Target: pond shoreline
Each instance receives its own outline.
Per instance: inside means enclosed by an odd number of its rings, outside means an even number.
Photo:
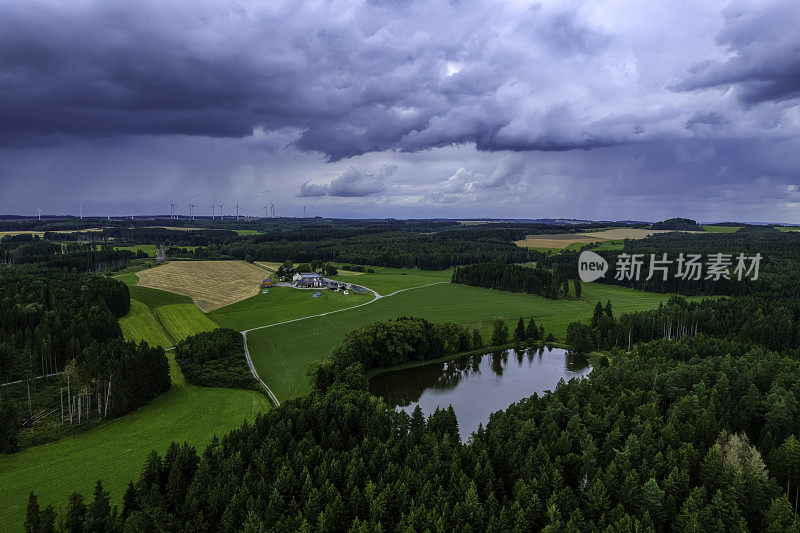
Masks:
[[[591,373],[592,367],[587,356],[561,348],[552,347],[552,343],[536,343],[525,349],[515,349],[512,342],[504,349],[490,348],[423,361],[416,361],[382,370],[373,374],[369,381],[369,393],[395,409],[411,414],[419,406],[425,416],[429,416],[437,409],[453,408],[457,417],[460,437],[465,440],[482,424],[488,423],[492,413],[506,409],[510,405],[534,394],[554,390],[562,380],[583,379]]]
[[[458,352],[437,358],[412,361],[396,365],[374,368],[367,371],[367,378],[370,379],[376,376],[389,372],[413,368],[431,363],[443,362],[462,357],[473,355],[483,355],[488,353],[505,351],[511,349],[517,349],[524,350],[538,348],[544,348],[551,349],[555,348],[567,350],[569,351],[569,347],[563,343],[558,342],[540,341],[541,342],[527,343],[522,345],[512,342],[501,345],[489,346],[468,351]],[[584,354],[589,360],[592,366],[596,365],[598,357],[605,354],[595,351]]]

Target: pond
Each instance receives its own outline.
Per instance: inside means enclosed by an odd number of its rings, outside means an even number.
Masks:
[[[445,408],[451,404],[457,415],[461,438],[465,441],[481,422],[485,427],[492,412],[505,409],[509,405],[533,394],[553,390],[561,379],[582,378],[590,372],[591,368],[585,356],[557,348],[540,348],[522,351],[510,350],[494,353],[458,357],[448,361],[428,363],[419,366],[391,371],[376,375],[370,379],[369,389],[372,394],[382,397],[386,403],[410,414],[418,404],[427,417],[438,407]]]

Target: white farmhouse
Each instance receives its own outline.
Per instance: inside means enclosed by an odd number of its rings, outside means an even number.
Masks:
[[[292,279],[293,284],[298,287],[315,288],[320,288],[324,286],[323,278],[320,274],[314,273],[296,273]]]

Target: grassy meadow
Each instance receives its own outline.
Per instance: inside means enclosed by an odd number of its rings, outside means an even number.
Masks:
[[[142,251],[151,257],[155,257],[157,249],[156,244],[138,244],[140,245],[122,246],[115,246],[114,249],[117,250],[126,250],[131,251],[135,253],[141,251]]]
[[[616,313],[655,308],[670,295],[648,293],[616,286],[593,283],[583,285],[582,300],[551,300],[536,296],[447,283],[406,291],[359,308],[253,331],[248,334],[248,346],[258,373],[281,401],[307,393],[308,387],[305,372],[309,362],[326,359],[348,331],[372,322],[405,316],[423,317],[432,321],[452,321],[480,329],[488,341],[492,319],[500,317],[507,321],[512,329],[518,317],[533,317],[558,338],[563,339],[567,324],[572,321],[589,319],[598,300],[605,302],[610,299]],[[436,280],[435,273],[425,280]]]
[[[112,505],[120,506],[123,493],[128,482],[137,478],[150,451],[154,449],[163,455],[171,442],[185,442],[198,447],[204,447],[215,434],[221,437],[240,425],[244,419],[253,420],[256,414],[267,410],[270,404],[266,396],[256,391],[198,387],[186,384],[174,359],[170,356],[172,389],[142,408],[87,432],[52,444],[33,447],[11,455],[0,455],[0,531],[22,531],[28,493],[35,489],[41,506],[52,504],[64,515],[69,494],[76,491],[90,496],[98,478],[111,493]]]
[[[155,308],[156,315],[160,323],[171,337],[175,343],[191,335],[205,331],[211,331],[219,326],[211,320],[198,309],[194,304],[187,303],[162,306]]]
[[[412,269],[402,269],[386,267],[369,267],[374,269],[374,274],[366,273],[358,276],[346,275],[331,276],[331,279],[347,283],[354,283],[374,290],[380,294],[385,295],[400,290],[443,281],[450,282],[452,270],[432,271]]]
[[[132,298],[130,302],[131,306],[128,315],[120,319],[119,322],[126,340],[138,342],[142,340],[153,346],[171,347],[173,342],[159,322],[157,317],[152,309],[141,301]]]
[[[137,274],[124,274],[116,278],[128,285],[131,297],[131,308],[128,314],[119,320],[125,340],[144,340],[153,345],[168,348],[190,335],[215,329],[217,325],[197,308],[189,297],[169,292],[136,285],[138,278]]]
[[[703,229],[708,232],[717,233],[732,233],[740,229],[740,226],[731,226],[709,225],[702,225]]]
[[[370,293],[357,293],[350,290],[348,296],[339,291],[322,290],[321,297],[312,298],[313,290],[301,290],[288,287],[272,287],[266,295],[261,293],[247,299],[211,312],[207,316],[221,327],[227,327],[239,331],[278,322],[349,307],[370,301],[374,296]]]

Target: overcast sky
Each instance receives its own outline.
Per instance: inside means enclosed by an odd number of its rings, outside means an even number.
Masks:
[[[82,1],[0,0],[0,213],[34,214],[39,206],[47,213],[76,214],[82,201],[85,213],[127,213],[132,201],[137,214],[169,212],[169,201],[177,201],[183,214],[191,201],[200,214],[210,214],[210,203],[223,204],[227,215],[238,201],[243,213],[263,216],[265,203],[275,203],[277,214],[343,217],[556,217],[653,220],[682,215],[704,221],[800,221],[800,3],[796,1],[630,0],[608,1],[335,1]]]

